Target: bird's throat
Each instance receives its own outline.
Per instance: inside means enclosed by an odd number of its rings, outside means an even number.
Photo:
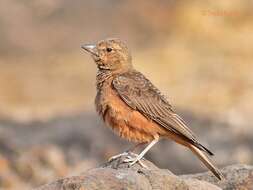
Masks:
[[[96,83],[97,89],[100,89],[105,83],[109,83],[107,82],[112,80],[108,80],[113,77],[113,73],[109,70],[103,70],[99,69],[96,76]]]

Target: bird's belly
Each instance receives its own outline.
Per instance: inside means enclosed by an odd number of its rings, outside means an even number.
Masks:
[[[158,125],[151,120],[150,120],[145,117],[139,112],[131,108],[116,95],[114,95],[110,97],[106,104],[106,108],[107,107],[105,111],[102,115],[104,120],[111,129],[115,132],[121,137],[134,142],[149,142],[153,140],[155,136],[159,135],[159,134],[163,133],[163,129]]]

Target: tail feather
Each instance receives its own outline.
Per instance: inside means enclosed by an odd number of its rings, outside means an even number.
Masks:
[[[207,153],[211,156],[215,155],[208,149],[199,143],[198,143],[193,144],[201,150]]]
[[[220,180],[224,179],[224,177],[220,171],[213,165],[209,159],[199,148],[194,145],[190,145],[189,147],[194,154],[196,154],[196,155],[205,165],[216,177]]]

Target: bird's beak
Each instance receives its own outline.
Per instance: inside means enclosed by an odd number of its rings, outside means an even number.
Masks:
[[[98,54],[97,50],[96,45],[92,44],[87,44],[83,45],[80,47],[89,53],[93,55],[98,56]]]

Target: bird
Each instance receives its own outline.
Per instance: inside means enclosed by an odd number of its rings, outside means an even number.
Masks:
[[[210,160],[210,156],[215,155],[199,142],[184,120],[176,113],[166,97],[161,92],[158,88],[153,85],[151,81],[140,72],[133,67],[131,54],[125,42],[117,38],[108,38],[92,44],[85,44],[80,47],[90,54],[97,66],[96,84],[97,94],[95,100],[96,110],[106,124],[117,134],[128,141],[137,143],[135,147],[142,144],[148,144],[140,154],[126,160],[131,166],[137,162],[140,162],[143,157],[161,138],[170,139],[190,149],[204,164],[219,180],[223,180],[223,175],[219,170]]]

